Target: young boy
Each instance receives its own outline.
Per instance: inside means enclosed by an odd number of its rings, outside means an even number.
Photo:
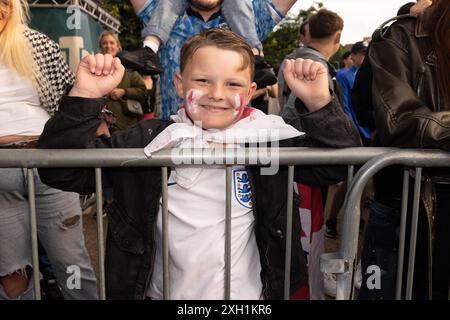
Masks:
[[[200,141],[205,149],[231,142],[213,138],[222,133],[231,134],[241,128],[255,128],[265,122],[267,129],[274,128],[280,132],[281,139],[301,135],[276,116],[267,116],[256,110],[246,106],[256,86],[252,82],[254,57],[250,47],[242,38],[225,29],[209,29],[189,39],[181,51],[181,69],[174,79],[177,93],[185,99],[185,106],[167,123],[156,120],[146,120],[127,130],[114,133],[110,138],[105,135],[95,138],[101,123],[100,115],[104,103],[102,97],[121,80],[123,69],[119,60],[100,55],[85,57],[79,67],[75,84],[68,96],[63,98],[59,111],[47,124],[39,142],[39,148],[144,148],[147,154],[173,146],[184,147],[186,142]],[[224,299],[224,245],[225,171],[223,166],[213,166],[171,168],[168,196],[169,226],[169,274],[171,299]],[[109,212],[106,266],[107,297],[111,299],[162,299],[161,204],[161,170],[157,168],[135,168],[103,169],[103,184],[114,188],[115,200]],[[262,175],[258,167],[235,166],[232,171],[235,182],[232,207],[231,299],[282,299],[283,295],[287,197],[287,168],[281,167],[275,175]],[[359,145],[358,132],[328,89],[327,71],[313,60],[300,60],[286,62],[286,79],[292,90],[303,102],[297,102],[302,116],[301,122],[309,138],[297,141],[287,140],[283,145],[292,146],[350,147]],[[94,172],[90,169],[41,169],[40,173],[44,182],[59,188],[83,193],[92,192],[95,185]],[[330,167],[309,167],[295,169],[296,181],[316,185],[334,183],[345,178],[346,171]],[[307,276],[300,237],[294,237],[292,244],[291,277],[291,294],[307,284]],[[196,133],[184,139],[174,139],[173,128]],[[293,214],[293,230],[300,230],[299,215]]]

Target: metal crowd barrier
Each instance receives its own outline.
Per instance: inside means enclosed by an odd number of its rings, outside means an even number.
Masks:
[[[359,226],[361,210],[360,201],[365,185],[375,174],[385,167],[393,165],[404,165],[402,200],[398,254],[395,298],[399,301],[402,297],[402,285],[404,261],[406,225],[410,172],[409,168],[415,168],[411,231],[405,299],[412,300],[412,294],[416,245],[422,171],[422,167],[450,167],[450,153],[437,150],[404,149],[384,153],[368,161],[356,174],[348,190],[344,206],[345,214],[343,224],[341,244],[338,252],[323,254],[321,260],[321,271],[337,274],[337,292],[336,299],[354,299],[353,272],[357,251]],[[450,301],[450,289],[449,296]]]
[[[336,149],[302,148],[281,148],[276,150],[276,155],[279,165],[288,166],[288,197],[287,220],[286,253],[285,261],[291,261],[292,220],[292,207],[294,171],[294,165],[348,165],[349,190],[346,198],[341,247],[338,253],[324,254],[321,259],[321,271],[337,274],[337,299],[352,299],[352,276],[357,247],[360,210],[359,202],[365,185],[375,172],[386,166],[394,164],[401,164],[413,167],[419,167],[416,178],[420,178],[421,167],[436,166],[449,166],[450,154],[440,151],[403,150],[388,148],[358,148]],[[172,153],[171,150],[164,150],[147,159],[142,149],[132,149],[34,150],[0,150],[0,168],[28,168],[28,181],[33,181],[33,168],[80,167],[88,167],[95,168],[96,182],[97,212],[102,212],[102,194],[101,167],[135,167],[158,166],[162,169],[163,259],[164,299],[170,299],[168,270],[167,193],[168,167],[181,163],[209,164],[214,163],[223,163],[226,167],[226,201],[225,278],[225,298],[230,300],[231,208],[231,169],[234,164],[257,165],[267,165],[267,156],[271,156],[273,150],[268,149],[262,153],[260,149],[250,148],[238,156],[232,149],[216,154],[212,153],[204,154],[196,152],[189,154]],[[35,197],[34,184],[29,184],[29,195],[31,222],[35,299],[40,299],[39,267],[38,260]],[[105,281],[103,231],[102,215],[97,213],[97,229],[100,299],[105,299]],[[286,263],[284,299],[289,299],[290,263]],[[402,235],[404,247],[404,219],[406,215],[406,206],[402,210]],[[351,185],[355,165],[365,164],[357,173]],[[418,199],[414,206],[416,229],[417,225]],[[420,192],[418,183],[416,194]],[[411,290],[408,281],[409,293]],[[411,271],[411,284],[413,270]],[[408,177],[405,169],[405,177]],[[414,255],[410,260],[414,261]],[[411,246],[415,245],[412,240]]]

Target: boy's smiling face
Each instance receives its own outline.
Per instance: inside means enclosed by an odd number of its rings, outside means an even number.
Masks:
[[[250,67],[243,69],[243,58],[241,54],[235,51],[222,49],[212,46],[206,46],[198,49],[193,55],[186,65],[182,73],[175,76],[175,84],[178,96],[184,99],[186,111],[193,122],[201,122],[203,129],[223,129],[233,124],[249,101],[251,97],[256,89],[256,84],[252,82]]]

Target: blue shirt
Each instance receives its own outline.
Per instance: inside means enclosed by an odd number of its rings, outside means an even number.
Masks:
[[[159,50],[159,54],[161,62],[164,67],[164,71],[162,75],[160,81],[162,101],[162,109],[160,117],[165,120],[169,119],[170,115],[176,114],[183,101],[176,94],[173,82],[173,77],[179,70],[180,50],[186,40],[191,36],[199,33],[206,29],[227,26],[224,17],[220,13],[211,17],[208,21],[204,21],[200,16],[187,10],[184,14],[178,18],[171,32],[168,42]],[[255,24],[259,38],[263,41],[283,17],[273,4],[271,0],[252,0],[255,19]],[[138,16],[145,24],[150,19],[151,15],[157,4],[157,0],[150,0]]]
[[[351,90],[353,87],[357,70],[357,67],[353,66],[348,69],[340,69],[336,74],[336,79],[338,82],[342,91],[342,97],[344,109],[345,113],[350,117],[357,127],[362,137],[369,140],[371,139],[371,132],[369,128],[359,125],[357,118],[352,105],[351,96]]]

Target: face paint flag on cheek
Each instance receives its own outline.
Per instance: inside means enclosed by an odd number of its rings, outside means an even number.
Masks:
[[[198,89],[191,89],[187,92],[186,101],[186,107],[188,112],[194,114],[198,112],[199,110],[199,101],[205,94],[204,92]]]
[[[235,110],[234,115],[237,121],[238,120],[239,120],[242,115],[243,111],[245,107],[245,99],[244,94],[240,93],[238,94],[236,94],[234,98],[234,104]]]

